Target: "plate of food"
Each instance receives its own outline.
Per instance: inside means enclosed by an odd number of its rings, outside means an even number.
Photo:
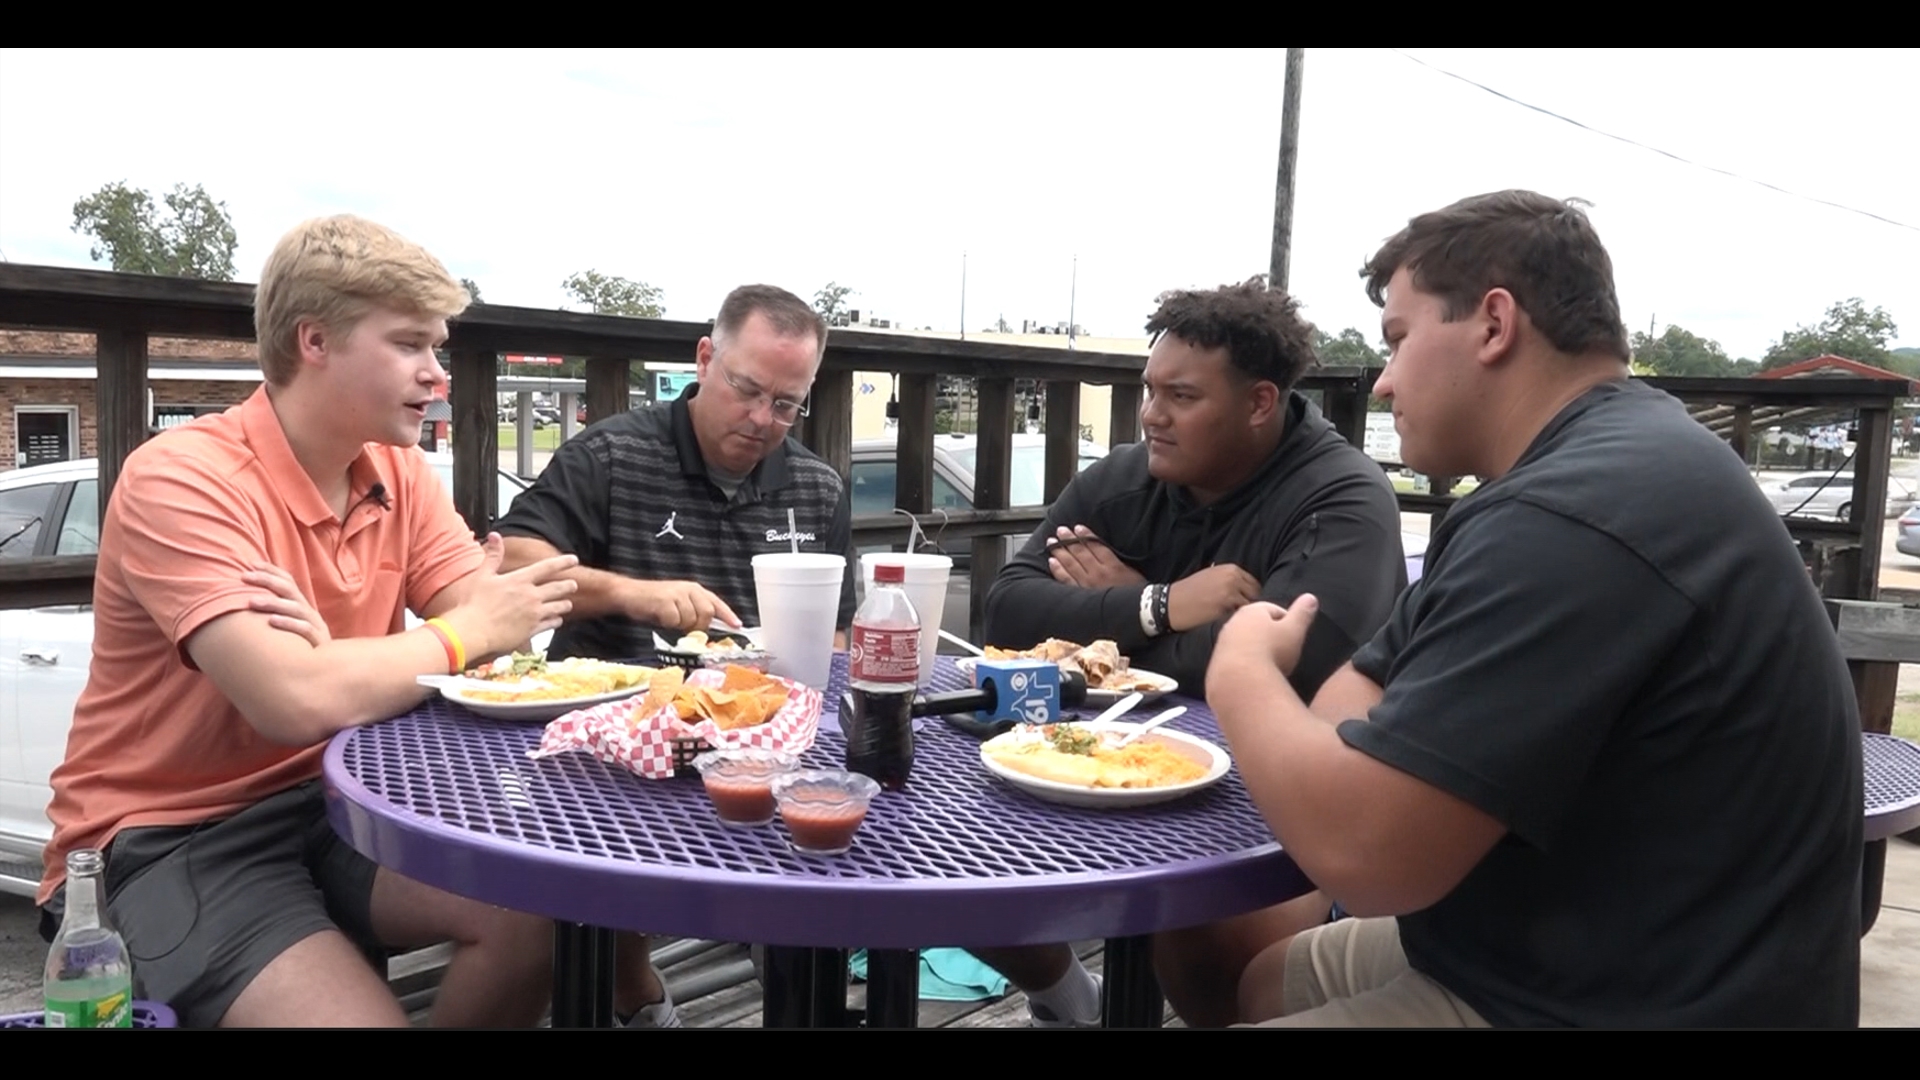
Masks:
[[[1024,651],[985,646],[985,659],[1042,659],[1055,661],[1062,669],[1081,673],[1087,681],[1086,705],[1104,707],[1135,691],[1143,694],[1142,704],[1146,704],[1178,689],[1177,681],[1167,676],[1130,666],[1128,658],[1120,654],[1115,642],[1104,638],[1085,646],[1056,637]],[[963,658],[956,661],[956,667],[971,681],[977,658]]]
[[[443,697],[489,719],[544,724],[572,710],[629,697],[645,691],[658,669],[582,658],[548,662],[542,654],[514,654],[456,677],[421,680],[438,688]]]
[[[1097,730],[1083,724],[1062,723],[1046,725],[1025,725],[983,742],[979,750],[983,766],[1003,781],[1043,800],[1071,806],[1099,808],[1151,805],[1181,798],[1217,783],[1232,766],[1227,751],[1205,739],[1160,727],[1124,747],[1116,745],[1141,725],[1120,723],[1104,725]]]

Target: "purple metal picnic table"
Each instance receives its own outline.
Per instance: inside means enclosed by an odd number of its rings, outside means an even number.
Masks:
[[[328,745],[324,768],[330,820],[349,844],[381,865],[453,893],[556,919],[554,1025],[602,1025],[610,1020],[613,928],[766,945],[766,1023],[820,1026],[845,1024],[845,948],[869,949],[868,1025],[909,1027],[916,1018],[918,947],[1015,945],[1107,939],[1109,1026],[1157,1026],[1162,1007],[1146,944],[1151,934],[1252,911],[1300,895],[1311,886],[1278,846],[1234,771],[1207,790],[1174,802],[1135,809],[1078,809],[1042,802],[993,778],[979,762],[977,740],[934,719],[920,730],[909,789],[879,795],[848,854],[823,859],[792,853],[781,824],[741,829],[720,824],[697,778],[647,780],[579,753],[530,761],[542,727],[491,722],[437,697],[396,719],[341,733]],[[842,766],[844,749],[835,706],[845,682],[845,656],[839,655],[809,766]],[[1218,742],[1222,737],[1205,703],[1183,699],[1190,711],[1172,726]],[[933,689],[965,685],[950,659],[939,660]]]

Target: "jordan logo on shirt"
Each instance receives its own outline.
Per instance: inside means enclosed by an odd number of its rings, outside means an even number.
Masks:
[[[686,539],[677,529],[675,523],[677,516],[677,512],[672,512],[660,530],[655,535],[655,539],[670,535],[677,539]]]

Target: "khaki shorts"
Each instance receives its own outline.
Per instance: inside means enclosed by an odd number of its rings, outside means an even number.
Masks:
[[[1347,919],[1304,931],[1293,938],[1285,957],[1283,995],[1285,1014],[1258,1026],[1314,1027],[1489,1027],[1470,1006],[1429,978],[1411,969],[1399,940],[1397,921],[1392,918]]]

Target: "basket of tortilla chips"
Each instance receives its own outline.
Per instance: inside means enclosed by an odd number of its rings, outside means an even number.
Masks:
[[[665,667],[653,676],[646,694],[565,714],[547,725],[539,747],[528,754],[535,759],[577,749],[651,779],[665,778],[690,767],[693,757],[706,750],[752,748],[800,753],[812,746],[823,704],[821,691],[741,666],[690,672]]]

